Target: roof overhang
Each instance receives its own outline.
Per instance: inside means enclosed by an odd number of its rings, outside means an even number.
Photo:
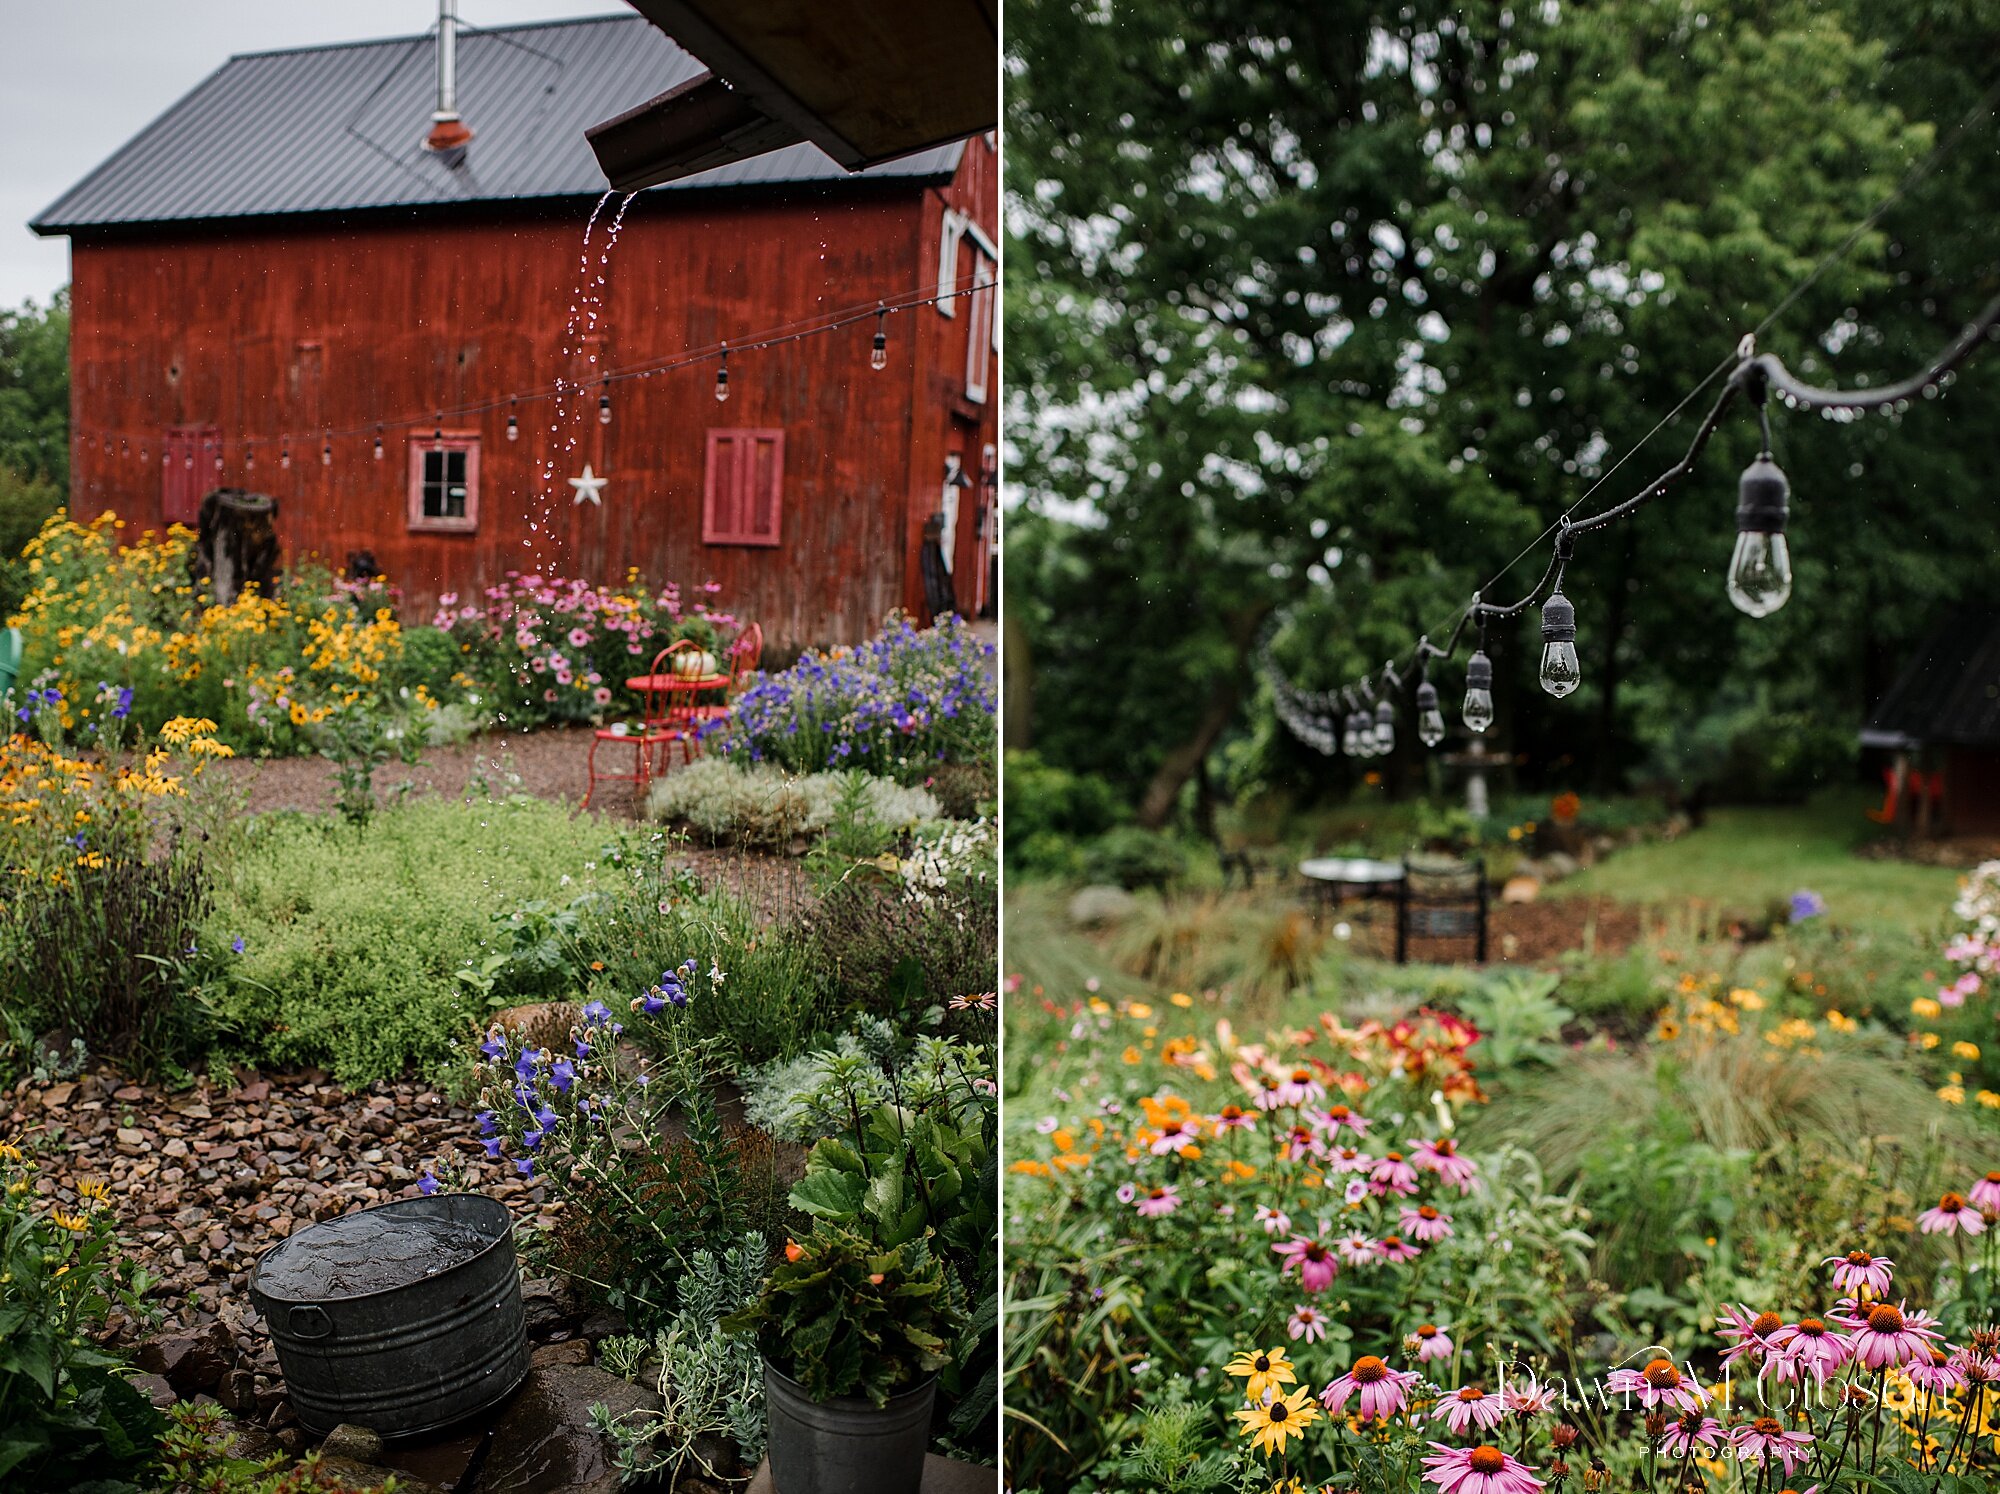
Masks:
[[[852,172],[995,128],[999,104],[996,0],[627,0],[633,8],[703,63],[708,72],[586,132],[610,185],[625,192],[656,185],[807,140]]]
[[[1859,745],[1865,749],[1881,749],[1895,751],[1913,751],[1923,746],[1922,740],[1904,732],[1870,727],[1859,732]]]

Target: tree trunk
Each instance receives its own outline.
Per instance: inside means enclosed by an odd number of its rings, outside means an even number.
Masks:
[[[1235,646],[1233,664],[1211,684],[1193,733],[1166,754],[1147,786],[1138,808],[1138,822],[1153,830],[1163,827],[1173,812],[1183,786],[1195,772],[1235,716],[1249,675],[1251,648],[1258,630],[1274,608],[1266,604],[1232,618],[1230,632]]]

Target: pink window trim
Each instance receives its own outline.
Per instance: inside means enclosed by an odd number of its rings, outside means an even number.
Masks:
[[[407,528],[414,532],[451,533],[472,533],[478,529],[480,438],[477,432],[447,430],[439,441],[426,433],[410,437],[407,471]],[[423,512],[423,455],[432,449],[457,450],[466,453],[466,513],[460,518],[426,516]]]

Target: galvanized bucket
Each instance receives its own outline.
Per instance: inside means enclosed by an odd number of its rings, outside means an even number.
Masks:
[[[500,1202],[475,1194],[440,1194],[384,1204],[309,1227],[260,1255],[248,1291],[271,1333],[293,1407],[306,1429],[323,1434],[344,1423],[363,1425],[388,1438],[409,1438],[449,1427],[497,1403],[515,1390],[529,1369],[525,1321],[510,1215]]]
[[[812,1400],[800,1385],[764,1361],[769,1461],[774,1494],[920,1494],[937,1384],[935,1376],[913,1390],[893,1396],[881,1410],[865,1399]]]

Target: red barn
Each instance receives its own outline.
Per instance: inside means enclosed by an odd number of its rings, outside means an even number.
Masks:
[[[614,213],[584,129],[702,72],[701,64],[638,15],[466,32],[456,40],[456,103],[471,140],[440,152],[425,142],[438,99],[437,34],[235,57],[37,218],[35,231],[72,239],[73,516],[116,511],[134,531],[193,519],[202,495],[224,484],[273,494],[286,559],[370,554],[420,614],[442,592],[467,592],[513,568],[616,581],[635,566],[651,581],[720,582],[720,599],[782,645],[860,639],[894,606],[925,612],[921,557],[926,521],[943,516],[958,611],[984,608],[993,504],[997,156],[989,136],[930,150],[853,175],[804,143],[639,193],[610,243]],[[888,304],[886,365],[871,368],[877,304]],[[728,345],[728,401],[718,403],[716,349]],[[646,377],[603,379],[689,358]],[[845,312],[860,320],[812,333]],[[586,257],[584,225],[601,208]]]

